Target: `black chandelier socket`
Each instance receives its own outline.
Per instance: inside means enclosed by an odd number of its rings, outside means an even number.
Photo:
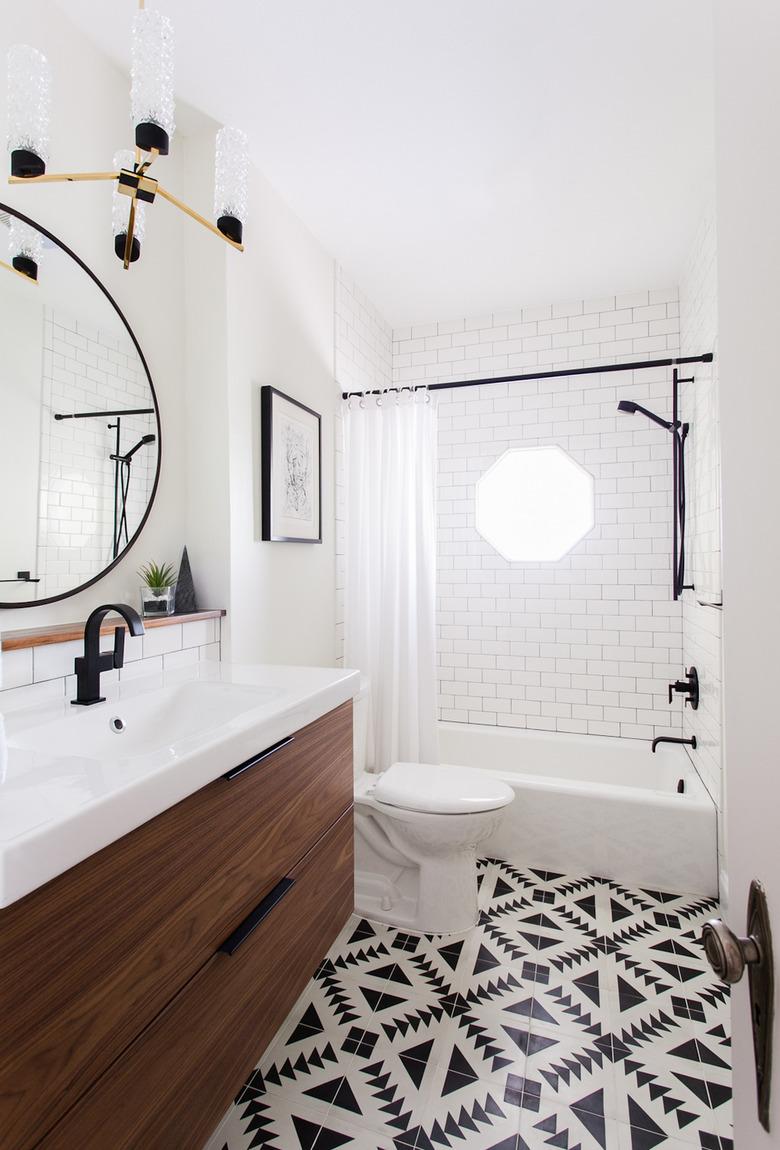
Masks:
[[[240,244],[243,242],[243,224],[241,220],[231,215],[221,215],[217,221],[217,227],[222,234],[235,243]]]
[[[126,232],[116,234],[114,241],[114,248],[116,256],[124,262],[127,237]],[[138,238],[134,235],[132,239],[129,262],[134,263],[139,259],[141,252],[141,247]]]
[[[45,161],[34,152],[24,149],[16,149],[11,151],[11,176],[24,179],[44,175],[46,170]]]
[[[135,142],[137,147],[146,152],[150,153],[155,150],[161,155],[169,155],[170,139],[167,131],[159,125],[152,122],[143,122],[136,125],[135,132]]]
[[[37,282],[38,278],[38,264],[28,256],[18,255],[12,258],[12,266],[18,272]]]

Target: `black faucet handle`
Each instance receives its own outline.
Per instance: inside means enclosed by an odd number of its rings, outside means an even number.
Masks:
[[[116,669],[121,669],[124,663],[125,629],[123,626],[117,626],[114,631],[113,667]]]
[[[684,701],[685,705],[690,705],[693,710],[698,709],[699,701],[699,681],[696,667],[692,667],[686,671],[686,680],[678,680],[670,684],[668,688],[668,698],[670,705],[673,701],[673,697],[674,691],[685,696]]]

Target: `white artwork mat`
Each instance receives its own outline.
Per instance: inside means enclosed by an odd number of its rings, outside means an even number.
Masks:
[[[319,421],[308,412],[274,393],[273,397],[272,440],[271,526],[273,537],[318,540],[320,532],[320,492]]]

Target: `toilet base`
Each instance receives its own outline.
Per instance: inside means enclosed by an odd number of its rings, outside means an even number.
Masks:
[[[440,859],[428,859],[422,868],[416,865],[400,866],[389,864],[387,860],[379,858],[356,828],[355,859],[355,907],[357,913],[368,919],[424,934],[461,934],[473,928],[478,921],[476,853],[472,848]]]

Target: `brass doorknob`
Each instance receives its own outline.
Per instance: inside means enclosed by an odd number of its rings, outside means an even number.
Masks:
[[[761,952],[757,939],[752,936],[740,939],[721,919],[717,918],[708,921],[703,928],[702,939],[706,956],[715,973],[721,980],[731,984],[739,982],[747,965],[758,964],[761,960]]]

